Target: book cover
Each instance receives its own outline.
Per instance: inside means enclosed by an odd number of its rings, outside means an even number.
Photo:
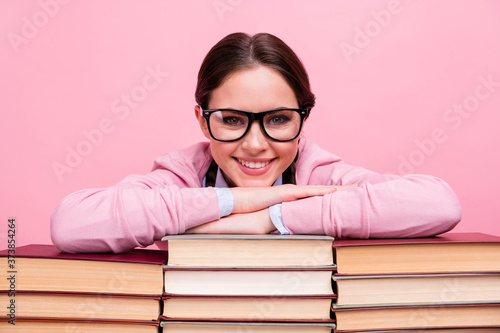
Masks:
[[[167,251],[158,250],[134,249],[124,253],[78,253],[74,254],[70,253],[64,253],[58,250],[54,245],[44,244],[29,244],[31,245],[20,246],[15,249],[15,257],[20,258],[33,258],[56,259],[76,260],[99,261],[115,262],[136,263],[162,265],[167,259]],[[0,250],[0,257],[7,257],[8,253],[8,249]]]
[[[353,246],[387,245],[396,245],[401,244],[405,245],[410,244],[433,244],[462,243],[500,243],[500,236],[498,236],[482,233],[475,232],[465,233],[448,232],[446,233],[431,237],[403,238],[381,238],[359,239],[334,239],[334,248]]]

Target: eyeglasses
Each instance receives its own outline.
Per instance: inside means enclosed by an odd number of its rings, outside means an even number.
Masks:
[[[209,132],[213,139],[224,142],[231,142],[239,140],[246,135],[249,130],[252,123],[258,120],[261,128],[266,136],[275,141],[284,142],[294,140],[300,133],[303,124],[303,120],[308,116],[309,110],[304,109],[282,108],[256,113],[249,112],[231,109],[216,109],[202,110],[203,116],[207,121]]]

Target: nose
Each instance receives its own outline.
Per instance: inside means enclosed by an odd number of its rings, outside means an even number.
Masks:
[[[255,154],[261,151],[266,149],[268,146],[268,140],[266,136],[263,132],[258,121],[254,121],[251,125],[246,135],[242,138],[243,140],[241,146],[242,148],[250,153]]]

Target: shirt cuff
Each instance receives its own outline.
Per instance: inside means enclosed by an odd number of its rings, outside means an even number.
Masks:
[[[223,217],[231,214],[233,210],[234,204],[234,199],[231,190],[228,188],[217,188],[216,186],[215,190],[218,198],[220,217]]]
[[[285,235],[289,235],[290,233],[285,227],[283,223],[283,221],[281,213],[281,208],[282,204],[277,204],[270,207],[269,208],[269,212],[271,220],[276,228],[279,232],[281,234]]]

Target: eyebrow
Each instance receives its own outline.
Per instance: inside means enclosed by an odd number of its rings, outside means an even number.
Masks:
[[[274,108],[266,110],[255,112],[256,113],[271,111],[281,109],[298,109],[298,106],[297,108],[286,106],[279,106]],[[221,108],[212,108],[215,109],[226,109],[240,111],[251,112],[251,111],[239,109],[240,108],[228,107],[225,107]],[[209,108],[208,110],[210,110]]]

